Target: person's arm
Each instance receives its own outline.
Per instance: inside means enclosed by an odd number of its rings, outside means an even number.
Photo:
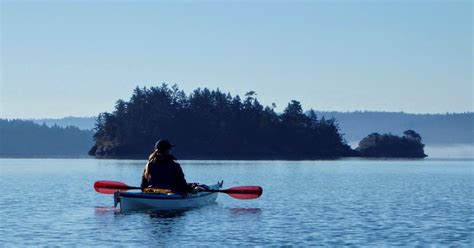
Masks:
[[[147,164],[145,166],[144,172],[143,176],[149,181],[151,178],[150,166],[150,162],[147,162]]]
[[[145,188],[149,187],[150,183],[151,173],[150,175],[149,165],[149,161],[145,166],[144,171],[142,176],[141,187],[141,188]]]
[[[150,182],[149,181],[146,177],[145,179],[145,176],[142,176],[141,184],[141,188],[146,188],[150,186]]]

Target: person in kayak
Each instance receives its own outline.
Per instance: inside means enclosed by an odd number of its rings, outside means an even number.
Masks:
[[[175,146],[167,140],[159,140],[155,145],[155,150],[150,155],[143,174],[141,187],[144,188],[153,187],[151,188],[167,189],[179,193],[188,193],[190,190],[184,176],[181,166],[175,161],[176,159],[170,152],[171,148]]]

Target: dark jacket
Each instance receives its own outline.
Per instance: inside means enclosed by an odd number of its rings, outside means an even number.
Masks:
[[[176,162],[175,163],[176,158],[171,155],[157,155],[156,158],[149,162],[148,167],[149,173],[151,176],[150,180],[147,180],[143,175],[142,179],[142,183],[141,187],[145,188],[150,186],[154,188],[167,189],[177,192],[188,192],[188,186],[183,173],[181,166]]]

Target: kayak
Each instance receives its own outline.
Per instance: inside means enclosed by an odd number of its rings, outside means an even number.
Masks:
[[[114,198],[115,206],[120,205],[120,211],[123,212],[146,210],[175,210],[193,208],[199,207],[213,203],[216,201],[218,193],[216,192],[203,192],[191,193],[185,196],[181,194],[171,193],[156,193],[134,192],[117,192],[114,193]],[[214,185],[208,185],[209,189],[218,190],[222,188],[222,182]]]
[[[194,192],[185,195],[174,193],[167,189],[149,188],[145,188],[130,186],[121,182],[105,180],[101,180],[94,183],[94,188],[98,193],[107,194],[114,194],[114,208],[120,204],[120,210],[123,212],[139,210],[174,210],[194,208],[210,204],[215,202],[217,198],[217,193],[224,193],[233,198],[243,200],[250,200],[259,198],[263,192],[262,186],[239,186],[226,189],[222,189],[223,181],[211,186],[195,184],[190,185]],[[130,190],[141,190],[143,191],[132,193],[126,192]]]

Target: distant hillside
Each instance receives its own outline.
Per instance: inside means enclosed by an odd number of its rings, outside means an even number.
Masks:
[[[333,117],[337,120],[346,140],[350,143],[359,141],[369,134],[374,132],[400,134],[405,130],[412,129],[417,131],[423,138],[423,143],[431,145],[473,144],[474,144],[474,113],[438,114],[410,114],[398,112],[317,112],[318,118],[325,116],[327,119]]]
[[[40,125],[45,124],[50,127],[54,125],[56,125],[61,127],[74,126],[80,128],[78,129],[86,130],[90,130],[94,128],[95,126],[95,117],[63,117],[65,118],[55,119],[51,118],[45,119],[34,119],[30,120]]]
[[[93,132],[89,130],[81,130],[76,127],[61,127],[57,126],[49,127],[45,125],[40,125],[31,121],[17,120],[10,120],[0,119],[0,157],[86,157],[88,149],[93,145]]]

